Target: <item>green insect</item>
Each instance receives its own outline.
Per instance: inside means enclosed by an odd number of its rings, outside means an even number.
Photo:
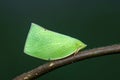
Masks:
[[[86,44],[85,44],[79,40],[66,35],[51,31],[44,28],[36,24],[32,23],[31,26],[30,30],[27,37],[25,45],[24,50],[25,53],[31,56],[45,60],[55,60],[64,58],[70,56],[72,54],[73,54],[86,47]]]

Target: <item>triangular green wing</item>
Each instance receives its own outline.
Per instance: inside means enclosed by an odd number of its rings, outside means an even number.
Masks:
[[[77,39],[73,38],[69,36],[64,35],[59,33],[48,30],[36,24],[32,23],[30,30],[28,34],[24,49],[24,52],[29,55],[31,56],[45,60],[55,60],[59,59],[64,58],[76,52],[76,51],[80,51],[78,50],[85,48],[86,46],[84,43]]]

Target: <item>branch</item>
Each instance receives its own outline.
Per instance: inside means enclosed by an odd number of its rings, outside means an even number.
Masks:
[[[66,58],[59,60],[49,62],[38,67],[32,70],[22,74],[19,76],[18,76],[12,80],[34,80],[43,75],[51,71],[63,66],[76,62],[86,59],[91,58],[102,56],[107,55],[116,54],[120,53],[120,43],[119,45],[115,45],[103,47],[97,48],[92,49],[79,52],[78,53]]]

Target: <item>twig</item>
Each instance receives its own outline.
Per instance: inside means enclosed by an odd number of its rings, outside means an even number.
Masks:
[[[92,58],[96,57],[101,56],[107,55],[120,53],[120,43],[119,45],[115,45],[103,47],[97,48],[92,49],[79,52],[76,54],[66,58],[59,60],[49,62],[38,67],[32,70],[22,74],[19,76],[18,76],[12,80],[34,80],[39,77],[49,72],[58,68],[59,67],[61,67],[72,63],[80,61],[85,59]]]

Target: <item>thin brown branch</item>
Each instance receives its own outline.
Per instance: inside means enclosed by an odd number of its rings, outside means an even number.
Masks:
[[[49,72],[58,68],[59,67],[61,67],[72,63],[80,61],[85,59],[97,57],[107,55],[115,54],[120,53],[120,43],[119,45],[115,45],[103,47],[97,48],[92,49],[79,52],[76,54],[66,58],[59,60],[49,62],[38,67],[32,70],[22,74],[19,76],[18,76],[12,80],[34,80],[43,75]]]

